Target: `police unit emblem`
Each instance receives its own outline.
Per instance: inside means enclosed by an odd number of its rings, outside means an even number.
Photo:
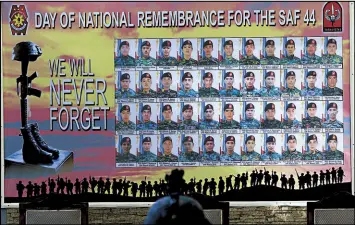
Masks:
[[[26,35],[27,30],[28,26],[28,14],[25,5],[12,5],[9,17],[10,20],[9,21],[10,26],[12,35]]]

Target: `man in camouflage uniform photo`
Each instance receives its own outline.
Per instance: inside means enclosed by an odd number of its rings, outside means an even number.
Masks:
[[[303,56],[301,60],[302,64],[320,64],[322,63],[322,59],[320,56],[316,55],[317,45],[317,44],[316,40],[312,39],[308,39],[310,40],[307,40],[306,47],[307,55]]]
[[[182,45],[183,59],[179,62],[179,66],[196,66],[198,65],[198,61],[192,58],[192,53],[193,49],[192,42],[189,40],[185,40]]]
[[[214,138],[211,136],[209,136],[205,138],[204,142],[204,146],[205,150],[203,154],[202,153],[201,161],[220,161],[220,155],[218,153],[214,151],[215,144],[214,143]]]
[[[255,49],[254,41],[251,39],[250,39],[245,42],[245,49],[246,55],[243,55],[241,60],[240,58],[240,65],[260,65],[260,61],[257,57],[253,55],[253,53]]]
[[[245,87],[240,91],[241,96],[244,97],[260,97],[260,90],[259,90],[254,86],[255,82],[255,75],[254,73],[249,71],[245,73],[244,78]]]
[[[178,64],[177,58],[170,56],[171,48],[171,42],[168,40],[167,40],[162,43],[162,50],[163,56],[158,59],[157,62],[157,66],[177,66]]]
[[[325,128],[343,128],[343,123],[338,120],[337,119],[338,109],[338,105],[336,103],[332,102],[333,103],[329,103],[327,107],[327,111],[329,118],[328,120],[322,123],[322,127]]]
[[[183,117],[183,122],[182,120],[180,124],[179,122],[179,130],[198,130],[199,128],[198,122],[193,120],[192,119],[193,113],[193,109],[192,105],[188,104],[185,104],[183,107],[182,111]]]
[[[136,124],[133,122],[129,120],[130,114],[131,116],[130,110],[130,106],[128,105],[123,105],[120,110],[121,118],[122,120],[117,122],[116,127],[116,131],[134,131],[136,128]]]
[[[275,86],[275,73],[272,71],[270,71],[265,74],[265,84],[266,86],[261,88],[259,92],[260,92],[261,97],[280,97],[281,93],[280,88],[276,87]]]
[[[302,92],[295,86],[296,82],[296,76],[294,72],[295,71],[288,71],[286,75],[286,79],[287,87],[282,90],[282,95],[285,96],[293,97],[293,96],[297,97],[301,97],[302,96]]]
[[[120,77],[120,84],[121,88],[116,91],[115,96],[116,99],[127,98],[134,98],[136,95],[135,91],[130,88],[129,87],[130,83],[131,83],[130,79],[130,75],[127,73],[122,73]]]
[[[162,142],[164,151],[163,154],[159,155],[158,158],[158,162],[176,162],[178,161],[178,157],[176,155],[172,154],[173,144],[172,140],[170,136],[165,136]]]
[[[128,41],[122,41],[120,44],[119,49],[121,53],[121,56],[117,57],[115,60],[115,67],[129,66],[133,67],[137,65],[136,64],[134,57],[130,56],[129,55],[130,48],[129,43]]]
[[[303,160],[323,160],[323,155],[321,151],[317,150],[318,141],[317,136],[313,134],[307,137],[307,142],[309,149],[309,151],[305,152],[303,155]]]
[[[332,70],[331,70],[327,72],[327,87],[325,87],[322,91],[323,96],[343,96],[343,90],[337,87],[336,88],[337,80],[337,72]]]
[[[276,144],[276,138],[273,136],[268,136],[266,142],[267,147],[267,151],[263,154],[261,156],[262,161],[277,161],[282,160],[282,156],[279,153],[275,152]]]
[[[203,75],[203,79],[204,87],[201,87],[199,90],[199,97],[219,97],[219,91],[212,86],[213,82],[213,77],[212,73],[208,72],[207,72]]]
[[[275,118],[275,113],[276,115],[275,109],[276,111],[274,103],[268,103],[265,108],[264,111],[266,115],[266,119],[261,123],[261,128],[264,129],[281,129],[281,122]]]
[[[302,128],[322,128],[322,120],[318,117],[316,116],[317,112],[317,105],[313,102],[309,102],[307,105],[307,111],[308,117],[302,119]]]
[[[267,40],[265,44],[265,46],[266,54],[267,54],[264,58],[260,59],[260,64],[263,65],[279,65],[280,61],[280,59],[275,56],[275,42],[272,40]]]
[[[136,62],[137,66],[156,66],[156,59],[150,56],[151,49],[151,45],[149,41],[143,41],[141,45],[141,51],[142,55]]]
[[[282,123],[282,129],[295,129],[302,128],[302,123],[296,119],[295,115],[296,105],[293,103],[289,103],[286,108],[287,118]]]
[[[185,136],[183,140],[183,146],[184,150],[179,156],[179,161],[182,162],[198,162],[200,157],[198,153],[193,151],[194,144],[193,139],[191,136]]]
[[[285,45],[285,48],[287,52],[287,56],[281,59],[280,62],[281,65],[294,65],[301,64],[301,59],[295,56],[294,53],[296,49],[295,47],[295,43],[293,39],[288,39]]]
[[[203,50],[205,54],[205,55],[201,60],[200,58],[199,62],[198,62],[200,66],[209,66],[214,65],[218,66],[218,59],[213,57],[212,55],[213,49],[213,42],[210,40],[206,40],[203,45]]]
[[[178,97],[198,97],[198,93],[194,90],[193,90],[192,86],[193,82],[193,77],[191,73],[189,72],[185,72],[183,76],[181,81],[183,84],[183,89],[179,90],[178,93]]]
[[[163,86],[163,88],[159,90],[158,89],[157,97],[160,98],[176,98],[177,96],[177,91],[170,89],[172,82],[172,76],[170,72],[165,72],[161,77],[161,82]]]
[[[295,136],[293,135],[289,135],[287,138],[287,149],[286,151],[282,153],[282,159],[284,160],[288,160],[292,161],[297,160],[302,160],[303,155],[302,154],[301,152],[297,151],[297,140]]]
[[[337,144],[338,140],[337,141],[337,136],[333,134],[332,134],[328,136],[327,141],[329,148],[329,150],[325,152],[324,156],[325,158],[325,160],[344,160],[344,153],[338,150],[337,148]]]
[[[235,147],[235,137],[233,136],[227,136],[225,140],[225,148],[226,152],[220,157],[221,159],[221,161],[241,161],[241,156],[234,151]]]
[[[234,108],[233,104],[229,103],[224,106],[224,112],[225,120],[223,120],[220,124],[220,129],[240,129],[240,125],[239,122],[233,119],[234,113]]]
[[[143,73],[141,77],[141,80],[142,90],[139,90],[136,97],[139,98],[156,98],[157,94],[157,92],[152,89],[151,88],[152,82],[152,78],[150,74],[148,73]]]
[[[122,153],[118,153],[116,156],[116,162],[119,163],[123,163],[136,162],[136,156],[130,153],[131,147],[131,139],[128,137],[123,137],[121,140],[121,145]]]
[[[248,103],[245,108],[245,117],[240,123],[241,129],[259,129],[261,125],[259,121],[254,118],[255,111],[255,107],[252,103]]]
[[[322,89],[315,87],[317,79],[317,73],[314,71],[308,71],[307,76],[306,74],[307,83],[307,87],[305,87],[302,91],[302,96],[322,96]]]
[[[246,138],[245,143],[247,150],[242,156],[242,160],[245,161],[261,161],[261,155],[258,153],[254,151],[256,140],[254,136],[252,135],[251,135]]]
[[[213,106],[211,104],[207,104],[204,109],[204,120],[200,122],[199,127],[200,130],[214,129],[218,129],[219,127],[219,122],[214,120],[213,121],[214,110]]]
[[[178,128],[178,123],[172,120],[172,117],[173,113],[171,105],[167,104],[163,106],[162,112],[164,119],[164,120],[158,124],[158,130],[177,130]]]
[[[151,106],[149,105],[144,105],[141,110],[142,116],[143,121],[141,121],[137,124],[136,128],[138,131],[143,130],[156,130],[157,128],[157,123],[153,122],[150,118],[151,118]]]
[[[224,46],[225,58],[223,58],[222,62],[221,60],[219,65],[222,66],[239,66],[239,63],[237,59],[233,58],[233,53],[234,49],[233,46],[233,42],[232,40],[228,40],[224,42]]]
[[[337,48],[337,44],[336,40],[331,38],[332,39],[328,39],[327,44],[327,52],[328,54],[323,55],[322,58],[322,64],[341,64],[343,63],[343,59],[342,56],[336,54]]]
[[[224,76],[224,78],[225,88],[219,91],[219,95],[222,97],[240,97],[240,91],[237,89],[233,87],[234,81],[234,76],[233,72],[226,72]]]
[[[156,162],[157,160],[157,155],[151,152],[152,142],[150,137],[145,137],[144,139],[143,137],[142,144],[143,148],[143,152],[139,154],[138,158],[137,156],[137,161],[140,162]]]

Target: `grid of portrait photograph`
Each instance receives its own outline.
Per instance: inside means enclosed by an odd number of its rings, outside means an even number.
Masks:
[[[116,85],[115,90],[116,112],[116,167],[187,166],[244,165],[343,164],[343,122],[342,51],[342,37],[281,37],[279,38],[195,38],[167,39],[115,39],[115,63]]]

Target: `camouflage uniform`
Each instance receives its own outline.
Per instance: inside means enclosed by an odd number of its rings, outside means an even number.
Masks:
[[[234,58],[231,55],[230,57],[226,57],[221,61],[219,65],[222,66],[232,66],[236,67],[240,65],[239,64],[238,60]]]
[[[337,120],[333,121],[331,121],[330,119],[322,123],[322,127],[325,128],[343,128],[343,123]]]
[[[178,129],[181,130],[197,130],[199,129],[199,125],[197,121],[191,120],[184,120],[180,123],[179,124]]]
[[[327,54],[322,56],[322,64],[342,64],[343,62],[343,58],[341,56],[334,54],[336,55],[334,55]],[[337,45],[337,44],[336,40],[331,38],[332,39],[328,39],[327,46],[327,48],[329,44],[333,44]]]
[[[115,59],[115,67],[128,66],[132,66],[132,67],[136,66],[136,62],[134,58],[132,56],[126,55],[128,56],[120,56]]]
[[[240,125],[241,129],[259,129],[261,126],[260,122],[257,120],[253,118],[251,119],[245,119],[241,120]]]
[[[302,64],[321,64],[322,62],[322,58],[320,56],[314,55],[312,56],[304,56],[301,60]],[[315,46],[317,46],[317,42],[313,39],[309,39],[309,41],[308,39],[306,45],[308,48],[308,45],[313,44]]]
[[[198,61],[200,62],[198,62],[200,66],[211,65],[217,65],[218,67],[218,59],[217,59],[213,57],[209,57],[209,58],[205,56],[204,58],[203,56],[203,58]],[[203,47],[204,49],[207,46],[212,46],[212,50],[213,48],[213,42],[210,40],[208,40],[204,42]]]
[[[343,96],[343,90],[337,87],[332,88],[328,87],[325,87],[322,91],[322,95],[325,96]]]
[[[157,96],[157,92],[151,89],[147,92],[143,91],[145,90],[140,90],[137,94],[136,98],[156,98]]]
[[[124,98],[133,98],[137,95],[136,94],[130,87],[128,90],[125,90],[121,88],[122,89],[117,90],[115,94],[115,98],[117,99]]]
[[[211,152],[205,152],[202,154],[201,161],[220,161],[220,156],[217,152],[213,151]]]
[[[141,154],[137,157],[137,161],[140,162],[156,162],[157,160],[157,155],[156,155],[153,153],[149,151],[143,151],[143,153],[139,153]]]
[[[223,120],[220,124],[220,129],[240,129],[240,125],[238,121],[232,120],[231,121]]]
[[[303,160],[323,160],[324,158],[322,152],[321,152],[317,150],[316,149],[314,153],[313,153],[310,151],[307,152],[303,154]]]
[[[122,153],[121,155],[121,153],[116,156],[116,162],[122,163],[135,162],[136,162],[136,156],[128,152],[129,153]]]
[[[156,66],[156,61],[157,63],[156,59],[155,59],[150,56],[149,56],[146,58],[142,56],[143,57],[141,57],[136,61],[136,65],[139,66]],[[150,47],[151,45],[149,41],[144,41],[141,46],[142,49],[145,45],[146,46]]]
[[[192,58],[191,58],[187,60],[188,59],[183,58],[179,63],[179,66],[196,66],[198,65],[198,61]]]
[[[303,155],[302,154],[301,152],[294,150],[295,151],[290,151],[288,148],[287,151],[283,152],[282,155],[282,159],[285,160],[292,160],[290,161],[297,160],[302,160]]]
[[[316,87],[312,88],[306,87],[308,88],[303,89],[301,95],[304,96],[322,96],[322,89]]]
[[[315,116],[316,117],[309,117],[302,119],[302,127],[305,128],[322,128],[322,123],[321,119]]]
[[[289,55],[285,57],[279,60],[281,61],[279,63],[282,65],[298,65],[296,64],[300,65],[301,63],[301,59],[293,55]]]
[[[199,161],[200,156],[199,155],[198,153],[191,151],[193,152],[185,152],[187,151],[183,152],[180,156],[179,154],[179,161],[182,162],[192,162]]]
[[[134,122],[130,121],[128,121],[128,123],[123,122],[125,121],[118,121],[116,125],[116,131],[120,131],[121,129],[121,131],[128,130],[135,130],[136,128],[136,124]]]
[[[248,151],[244,153],[241,157],[243,161],[261,161],[261,157],[260,154],[254,151],[250,152],[249,153]]]
[[[160,122],[158,126],[158,130],[177,130],[178,128],[178,123],[177,123],[174,121],[170,120],[170,121],[165,120],[161,122],[161,124]]]
[[[220,158],[221,158],[221,161],[241,161],[242,159],[240,155],[234,152],[230,155],[227,153],[223,154]]]
[[[169,57],[166,58],[166,57],[159,58],[157,61],[157,66],[177,66],[178,64],[178,62],[176,58],[174,57],[169,56]]]
[[[198,92],[194,91],[196,90],[191,89],[187,91],[183,90],[179,90],[178,95],[178,97],[198,97]]]
[[[239,97],[240,95],[240,91],[238,89],[234,88],[230,89],[223,89],[219,91],[219,95],[222,97]]]
[[[156,123],[152,121],[147,121],[149,122],[142,122],[137,124],[136,129],[139,130],[155,130],[157,129],[157,125]]]
[[[297,96],[301,97],[302,95],[302,91],[295,87],[293,89],[289,88],[285,88],[282,92],[282,94],[285,94],[291,97],[293,96]]]
[[[302,123],[300,122],[296,119],[292,120],[284,120],[282,123],[281,128],[283,129],[298,128],[302,128]],[[286,108],[286,112],[289,108],[292,108],[296,110],[296,106],[292,103],[289,103]]]
[[[264,122],[261,123],[261,129],[281,129],[281,123],[280,121],[276,119],[272,120],[265,119]]]
[[[260,65],[260,60],[256,57],[254,55],[250,56],[244,55],[240,61],[240,65]]]
[[[178,157],[173,154],[168,155],[162,154],[164,155],[159,155],[158,158],[158,162],[176,162],[178,161]]]
[[[280,88],[273,86],[271,87],[263,87],[259,92],[262,98],[263,97],[280,97],[281,93]],[[266,72],[265,79],[270,76],[275,78],[275,73],[272,71]]]
[[[325,160],[344,160],[344,153],[338,150],[329,150],[325,152],[324,155]]]
[[[282,160],[282,156],[279,153],[275,152],[268,152],[262,155],[261,156],[262,161],[277,161]]]
[[[245,87],[240,91],[240,95],[243,97],[259,97],[261,96],[259,90],[254,87],[253,89],[248,89]]]
[[[213,88],[214,87],[208,88],[203,87],[199,89],[199,97],[219,97],[219,93],[217,89]]]
[[[176,98],[177,96],[177,92],[174,90],[170,89],[168,90],[162,89],[158,91],[157,96],[159,98]]]
[[[218,122],[214,120],[204,120],[200,122],[199,125],[199,129],[201,130],[214,129],[218,129],[219,127],[219,122]]]
[[[279,65],[280,63],[280,59],[274,56],[267,56],[265,57],[260,60],[260,64],[263,65]]]

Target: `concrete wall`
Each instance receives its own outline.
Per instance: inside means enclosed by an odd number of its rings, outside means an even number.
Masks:
[[[306,207],[293,207],[277,206],[275,207],[242,207],[230,208],[230,224],[276,224],[299,225],[306,224]],[[89,208],[89,224],[142,224],[149,208]],[[6,209],[6,216],[7,224],[19,224],[19,216],[18,209]]]

